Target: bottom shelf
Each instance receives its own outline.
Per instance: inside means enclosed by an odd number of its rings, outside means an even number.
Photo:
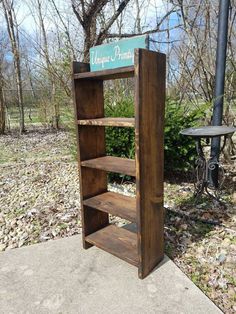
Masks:
[[[90,243],[126,261],[135,266],[138,266],[139,262],[138,263],[137,242],[137,234],[123,228],[116,227],[115,225],[110,225],[93,233],[88,236],[86,236],[85,240]]]

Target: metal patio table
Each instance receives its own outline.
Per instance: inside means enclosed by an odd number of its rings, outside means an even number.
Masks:
[[[224,137],[223,144],[221,148],[220,153],[222,152],[225,146],[227,138],[231,136],[236,130],[236,128],[232,127],[224,126],[201,126],[203,127],[189,128],[183,130],[179,133],[185,136],[189,136],[195,139],[196,149],[197,153],[196,166],[196,176],[195,193],[194,191],[195,196],[200,196],[205,192],[212,197],[219,200],[219,192],[224,180],[224,170],[217,157],[217,156],[207,158],[203,150],[202,140],[205,140],[206,146],[210,145],[210,140],[215,137]],[[213,183],[209,174],[213,170],[217,168],[218,170],[219,178],[217,181],[217,185]],[[213,194],[208,191],[208,188],[212,190]]]

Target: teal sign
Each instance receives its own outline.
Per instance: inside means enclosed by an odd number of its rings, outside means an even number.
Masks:
[[[144,36],[139,36],[110,43],[90,48],[90,71],[96,71],[116,68],[130,66],[134,64],[134,48],[144,48],[149,49],[149,35],[142,35]]]

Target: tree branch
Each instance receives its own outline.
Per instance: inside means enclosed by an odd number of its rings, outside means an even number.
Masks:
[[[166,32],[177,28],[179,28],[183,25],[180,24],[173,27],[172,28],[162,29],[161,30],[157,28],[144,32],[138,33],[132,33],[116,34],[117,33],[110,34],[106,34],[106,37],[109,38],[129,38],[131,37],[144,35],[148,34],[152,34],[158,32],[158,33],[162,32]]]
[[[107,32],[119,16],[125,8],[129,2],[131,0],[123,0],[119,6],[118,8],[110,19],[105,26],[100,32],[96,38],[95,41],[94,45],[100,44],[104,39],[105,36],[106,38]]]
[[[82,18],[76,8],[74,1],[72,0],[72,8],[75,15],[82,27],[84,28],[85,24],[84,26],[84,22]]]

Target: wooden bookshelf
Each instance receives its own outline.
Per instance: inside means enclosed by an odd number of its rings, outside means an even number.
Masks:
[[[81,212],[83,232],[83,245],[86,250],[94,245],[120,258],[137,267],[140,278],[144,278],[154,269],[164,256],[164,245],[163,188],[163,132],[165,93],[165,55],[143,49],[136,49],[134,66],[103,71],[90,72],[89,64],[73,62],[73,86],[78,147],[79,172],[81,187]],[[134,92],[135,118],[116,117],[118,118],[105,117],[104,110],[104,98],[103,81],[129,77],[134,77]],[[135,160],[106,155],[105,127],[133,127],[135,131]],[[127,174],[136,178],[136,197],[134,198],[107,191],[107,172]],[[135,232],[109,224],[109,214],[123,218],[135,224]]]

